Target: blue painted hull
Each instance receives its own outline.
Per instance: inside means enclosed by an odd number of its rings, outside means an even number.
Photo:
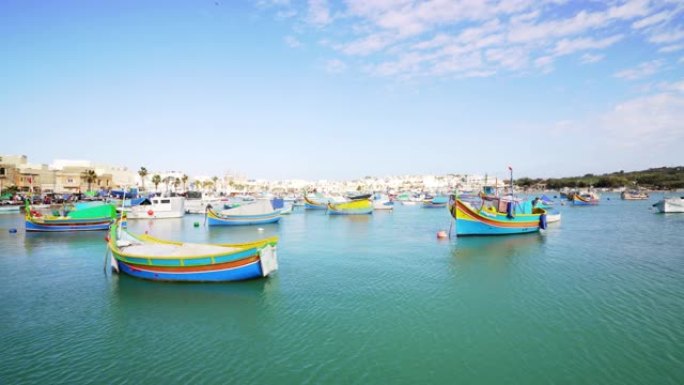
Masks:
[[[457,220],[455,224],[457,235],[461,236],[466,235],[502,235],[519,234],[536,232],[540,231],[538,226],[518,228],[512,228],[498,227],[475,221]]]
[[[327,209],[327,205],[313,205],[306,203],[305,204],[305,209],[308,210],[325,210]]]
[[[84,231],[96,231],[107,230],[111,223],[91,224],[65,225],[43,225],[27,221],[26,220],[26,231],[47,232],[61,232]]]
[[[238,281],[259,278],[263,277],[260,261],[258,260],[247,265],[215,271],[196,272],[188,273],[177,273],[153,271],[149,271],[143,266],[129,265],[118,260],[118,266],[121,271],[134,277],[148,280],[167,281],[200,282],[217,282]]]
[[[277,223],[281,219],[280,215],[265,218],[261,218],[255,217],[256,218],[233,219],[229,219],[208,217],[208,226],[232,226],[253,225],[257,225],[273,223]]]

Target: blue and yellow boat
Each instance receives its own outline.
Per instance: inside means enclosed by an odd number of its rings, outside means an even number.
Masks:
[[[444,196],[439,196],[433,198],[424,200],[422,206],[424,208],[442,208],[446,207],[448,202],[448,198]]]
[[[116,208],[112,205],[108,204],[103,204],[91,207],[76,209],[70,211],[66,208],[61,212],[55,210],[49,214],[43,213],[32,209],[27,201],[25,207],[25,221],[26,231],[33,232],[61,232],[84,231],[107,230],[117,216]]]
[[[531,202],[521,202],[499,198],[483,199],[481,205],[478,209],[474,204],[463,201],[452,196],[449,203],[449,210],[452,216],[456,221],[456,234],[460,236],[477,235],[497,235],[518,234],[535,232],[546,228],[546,211],[538,208],[532,208]]]
[[[108,247],[112,254],[111,262],[113,270],[138,278],[158,281],[217,282],[237,281],[265,277],[278,269],[276,249],[278,238],[272,237],[249,243],[233,244],[207,244],[189,243],[161,240],[148,235],[138,235],[130,233],[120,227],[118,223],[113,225],[109,233]]]
[[[583,194],[575,193],[573,196],[573,205],[577,206],[594,205],[598,205],[600,200],[597,194],[592,192],[582,193]]]
[[[373,210],[372,202],[368,199],[362,199],[358,200],[353,200],[348,202],[336,203],[328,203],[328,214],[333,215],[361,215],[372,214]]]
[[[327,208],[328,203],[328,199],[323,199],[319,200],[317,199],[311,198],[305,195],[304,198],[304,205],[306,210],[326,210]]]
[[[209,226],[230,226],[253,225],[258,225],[278,222],[281,218],[281,209],[273,209],[271,202],[262,200],[251,204],[242,205],[238,207],[217,212],[210,208],[207,209],[207,217]]]

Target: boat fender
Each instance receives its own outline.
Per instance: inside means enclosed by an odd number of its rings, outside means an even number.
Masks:
[[[514,211],[513,202],[507,202],[506,210],[507,218],[511,218],[510,219],[514,218]]]
[[[539,220],[539,225],[540,229],[545,230],[547,229],[547,214],[541,214]]]
[[[152,216],[154,215],[154,211],[150,209],[150,210],[147,211],[148,216]]]
[[[17,229],[15,228],[10,228],[9,231],[9,233],[13,234],[17,233]]]

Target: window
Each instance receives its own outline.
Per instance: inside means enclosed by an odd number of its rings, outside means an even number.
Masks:
[[[4,176],[5,174],[5,168],[1,167],[0,168],[0,175]],[[0,160],[1,162],[1,157]]]
[[[67,183],[73,183],[74,182],[73,178],[67,178]]]
[[[163,204],[166,203],[170,203],[170,200],[168,199],[163,199],[165,200],[161,200],[162,205]]]

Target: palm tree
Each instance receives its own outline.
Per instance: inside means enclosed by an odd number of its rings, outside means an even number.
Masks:
[[[158,186],[161,182],[161,178],[160,175],[156,174],[152,177],[152,181],[155,186],[155,191],[158,190]]]
[[[213,186],[213,182],[211,181],[207,180],[203,182],[202,181],[202,186],[205,190]]]
[[[182,174],[181,180],[183,184],[183,189],[185,192],[186,188],[186,183],[189,177],[188,176],[184,174],[183,176]]]
[[[81,175],[82,179],[84,179],[86,182],[88,186],[87,191],[90,191],[92,183],[97,180],[98,177],[95,171],[91,169],[89,169],[84,171]]]
[[[181,183],[181,180],[179,178],[175,178],[173,182],[174,190],[175,191],[177,191],[178,188]]]
[[[216,176],[214,176],[211,178],[213,183],[214,188],[214,192],[216,192],[217,182],[219,178]]]
[[[145,167],[141,167],[138,173],[141,178],[142,188],[143,192],[145,190],[144,185],[145,178],[148,174],[148,170]]]

